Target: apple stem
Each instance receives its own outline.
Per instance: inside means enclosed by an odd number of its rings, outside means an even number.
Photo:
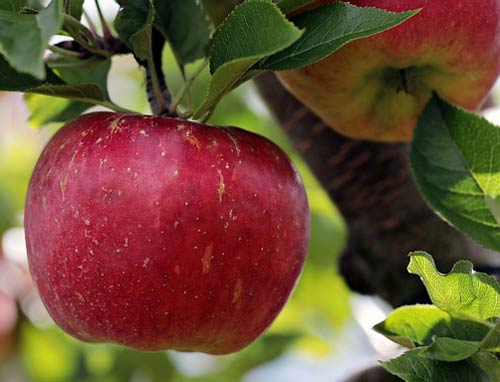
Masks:
[[[403,91],[408,94],[410,94],[408,80],[408,69],[404,68],[399,71],[400,75],[401,82],[396,91],[399,93],[402,91]]]

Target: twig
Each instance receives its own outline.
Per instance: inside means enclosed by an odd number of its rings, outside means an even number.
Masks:
[[[145,67],[147,75],[147,87],[148,101],[150,102],[154,115],[161,115],[176,116],[176,113],[170,111],[170,106],[172,103],[172,97],[162,70],[162,54],[165,41],[164,37],[155,29],[152,30],[152,58],[145,62],[140,62],[141,65]]]
[[[165,100],[163,97],[161,89],[158,82],[158,74],[155,67],[154,63],[150,61],[147,61],[141,65],[145,67],[146,73],[146,82],[148,102],[150,103],[152,110],[155,115],[160,115],[164,114],[167,109]]]

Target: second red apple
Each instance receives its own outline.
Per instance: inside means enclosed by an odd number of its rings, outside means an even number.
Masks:
[[[374,36],[352,42],[322,61],[302,69],[277,73],[278,77],[289,90],[315,112],[334,129],[348,137],[380,141],[411,141],[418,117],[434,91],[446,100],[468,109],[477,109],[486,99],[500,72],[500,0],[350,0],[351,4],[362,7],[374,7],[396,12],[421,9],[420,13],[395,28]],[[323,0],[312,4],[316,6],[332,2],[332,0]]]

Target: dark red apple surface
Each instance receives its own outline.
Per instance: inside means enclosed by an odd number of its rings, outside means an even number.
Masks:
[[[271,323],[283,307],[295,285],[304,263],[309,236],[309,210],[303,185],[299,175],[287,156],[274,144],[262,137],[233,127],[213,127],[178,119],[105,113],[92,113],[71,122],[55,135],[43,152],[32,177],[26,203],[25,223],[30,269],[45,306],[57,324],[70,334],[82,340],[92,342],[113,342],[141,350],[172,349],[220,354],[237,351],[255,340]]]

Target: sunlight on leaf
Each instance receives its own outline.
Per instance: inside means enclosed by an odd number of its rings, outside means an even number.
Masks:
[[[410,263],[407,270],[411,273],[420,276],[425,285],[433,303],[439,308],[448,313],[453,317],[467,319],[488,320],[495,319],[500,316],[500,283],[492,277],[486,274],[473,271],[473,264],[468,261],[461,261],[455,264],[451,272],[445,276],[437,271],[433,258],[429,254],[422,252],[415,252],[410,255]]]

